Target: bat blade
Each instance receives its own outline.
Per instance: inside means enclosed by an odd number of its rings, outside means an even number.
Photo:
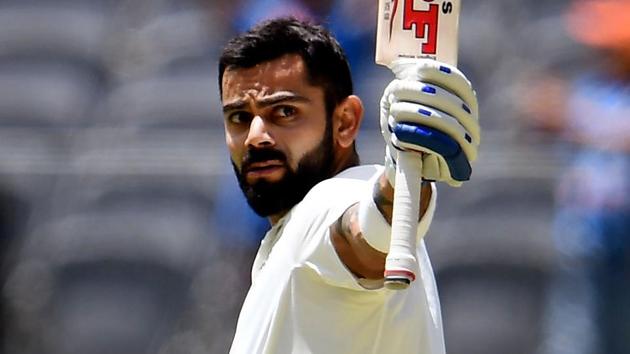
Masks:
[[[424,58],[437,60],[453,65],[457,64],[458,35],[460,0],[379,0],[376,48],[376,63],[390,67],[396,59],[420,59]],[[419,270],[416,256],[416,238],[421,188],[421,179],[422,161],[415,153],[400,151],[397,155],[396,187],[394,193],[394,203],[392,219],[392,231],[390,247],[385,266],[385,287],[396,290],[405,289],[414,281]]]
[[[379,0],[376,47],[376,63],[388,66],[395,60],[400,58],[417,59],[423,58],[434,59],[453,65],[457,65],[459,14],[462,0]]]

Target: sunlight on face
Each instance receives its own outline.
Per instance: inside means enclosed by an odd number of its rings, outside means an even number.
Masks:
[[[328,177],[332,166],[332,141],[328,130],[323,88],[309,85],[306,68],[300,55],[286,55],[277,59],[248,68],[227,68],[223,78],[223,107],[226,141],[239,182],[250,204],[259,214],[267,216],[288,209],[301,200],[314,184]]]

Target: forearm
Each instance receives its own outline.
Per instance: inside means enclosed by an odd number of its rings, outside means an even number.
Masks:
[[[331,229],[331,235],[334,246],[341,260],[352,273],[359,278],[378,279],[383,277],[386,254],[375,249],[366,241],[359,227],[358,218],[358,210],[359,204],[357,203],[346,210]]]
[[[383,173],[374,185],[373,196],[374,201],[380,213],[387,221],[391,225],[392,216],[393,210],[394,190],[384,173]],[[420,211],[418,220],[420,220],[427,210],[429,206],[432,194],[431,186],[429,182],[422,182],[420,206]]]
[[[359,278],[378,279],[383,277],[386,254],[389,243],[391,231],[390,227],[392,214],[394,190],[385,176],[381,175],[375,181],[372,196],[373,204],[369,197],[364,200],[349,207],[331,228],[331,239],[339,257],[349,270]],[[429,207],[432,195],[431,184],[424,182],[422,189],[422,198],[420,203],[421,217],[425,214]],[[370,222],[374,222],[374,227],[364,226],[365,222],[360,222],[360,209],[366,207],[370,210],[370,215],[362,215],[363,219],[368,217]],[[426,228],[419,232],[424,235]],[[366,229],[364,234],[362,227]]]

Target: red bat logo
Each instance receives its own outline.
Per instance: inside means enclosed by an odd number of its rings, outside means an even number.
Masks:
[[[427,41],[422,45],[422,54],[436,54],[437,50],[437,37],[438,29],[439,5],[435,4],[430,4],[428,10],[416,10],[413,8],[414,0],[403,0],[404,4],[403,23],[403,30],[412,30],[412,25],[415,25],[415,38],[424,39]],[[390,26],[390,39],[391,37],[392,27],[398,4],[398,0],[394,0]],[[423,0],[426,2],[432,2],[435,0]]]

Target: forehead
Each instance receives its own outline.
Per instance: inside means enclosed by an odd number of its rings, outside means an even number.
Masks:
[[[261,63],[249,68],[238,68],[228,67],[225,71],[222,81],[223,95],[222,100],[227,100],[254,94],[255,95],[266,95],[281,91],[286,91],[299,92],[310,86],[308,82],[306,65],[300,55],[296,54],[288,54],[273,60]]]

